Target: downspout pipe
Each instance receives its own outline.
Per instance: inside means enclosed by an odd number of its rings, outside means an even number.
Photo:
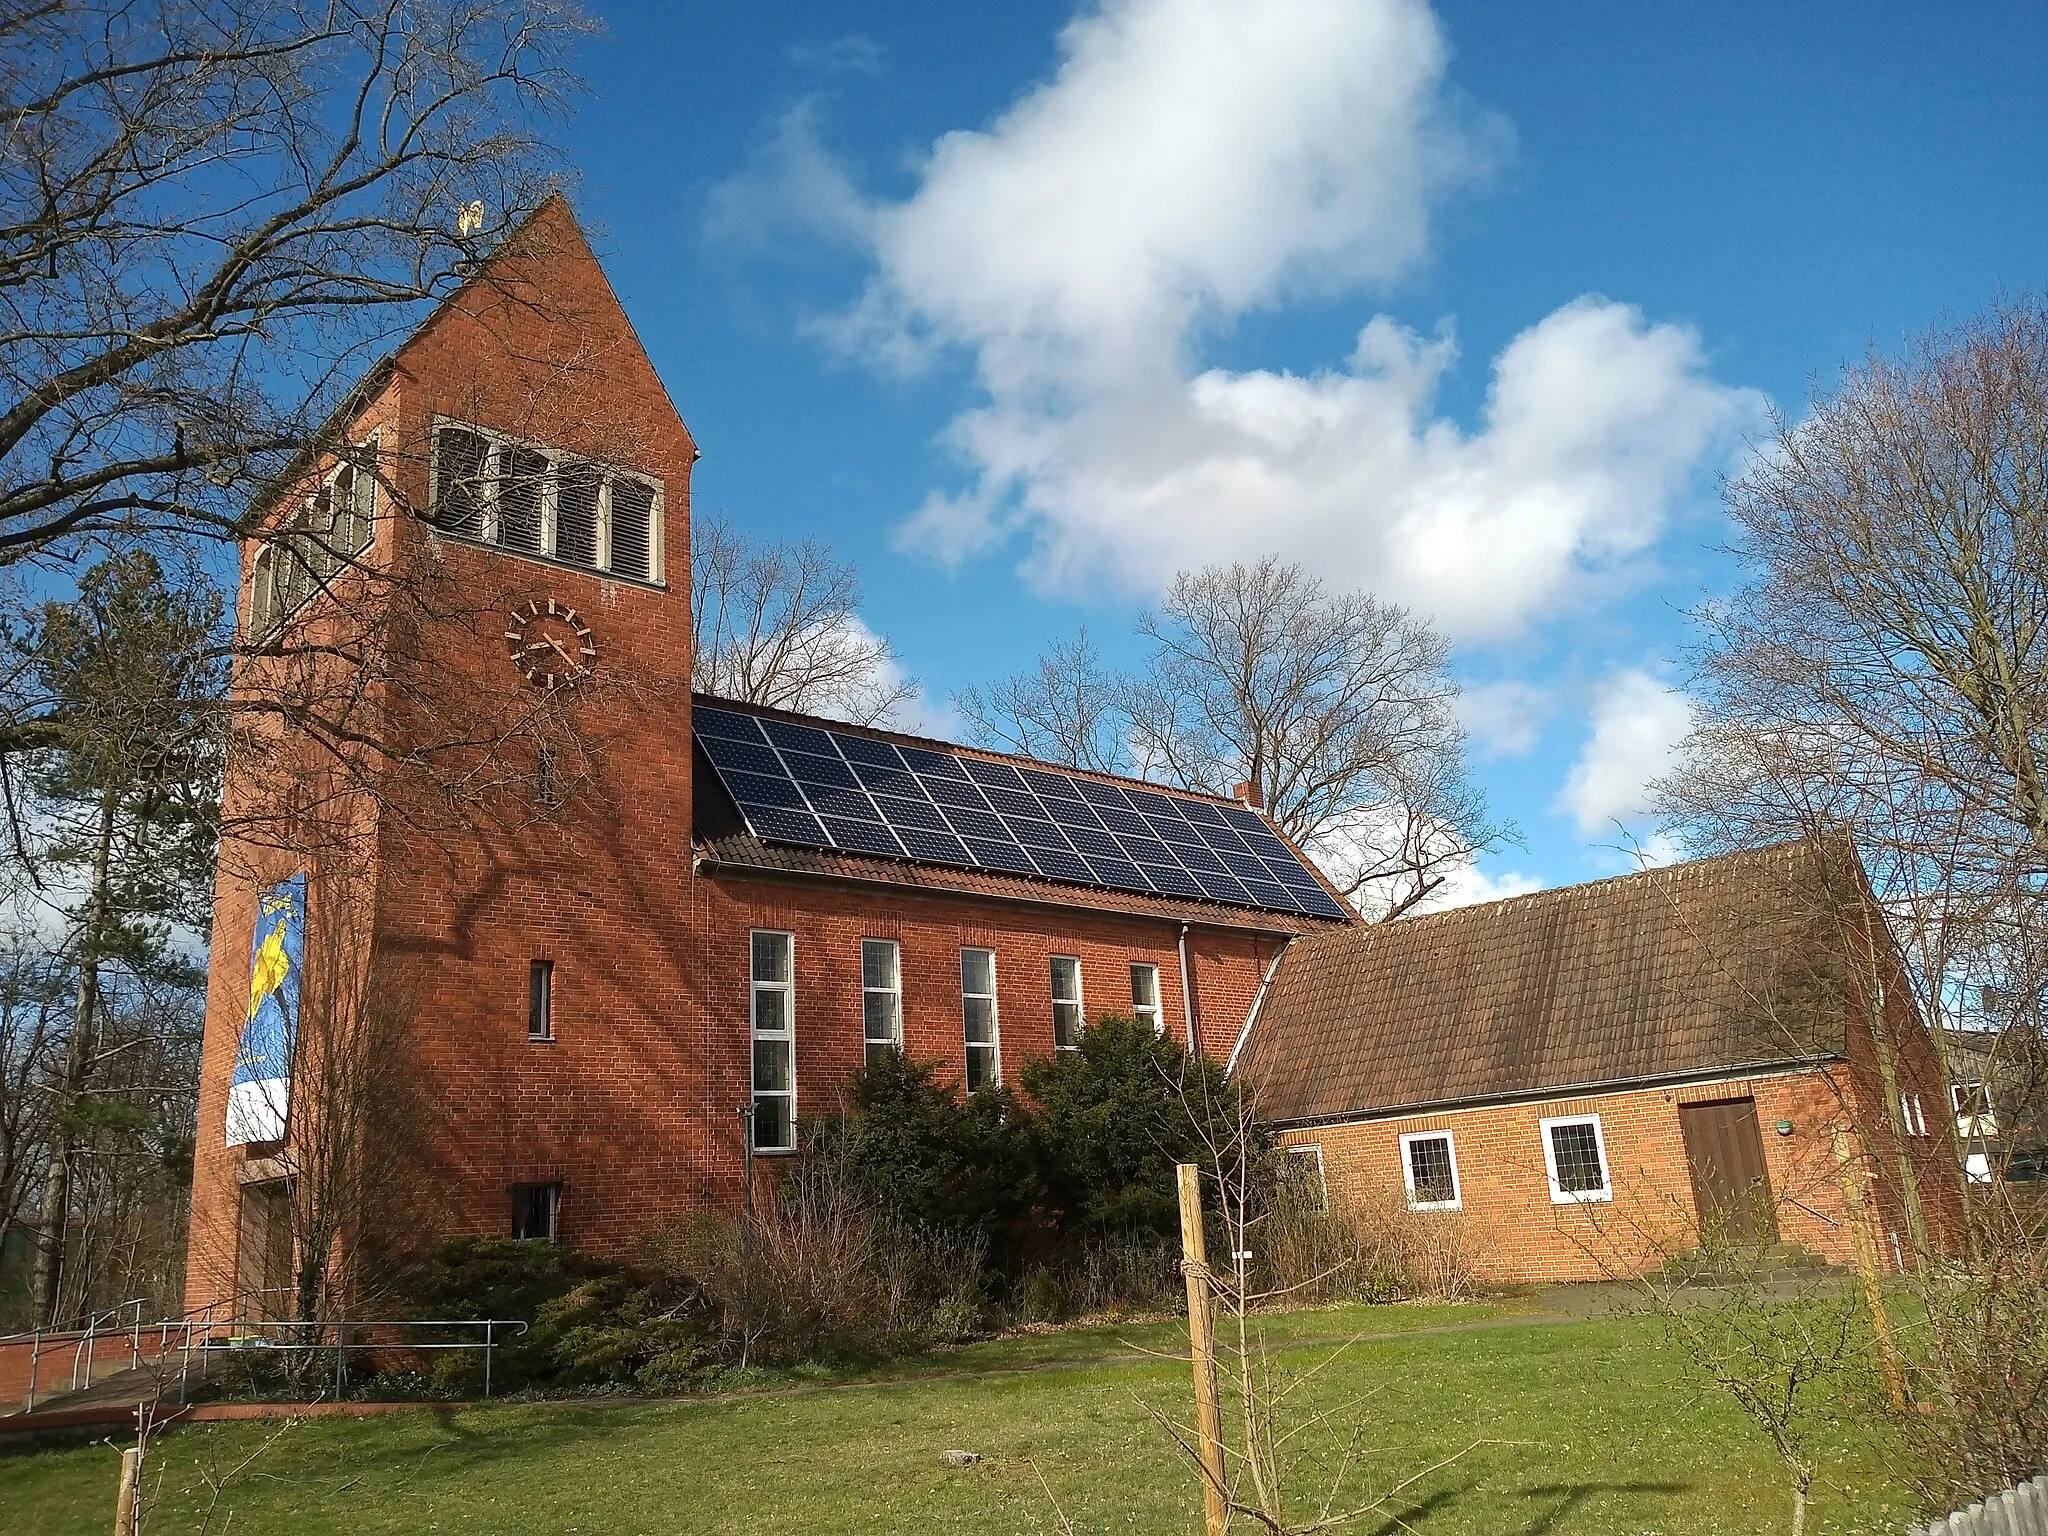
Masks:
[[[1181,987],[1183,996],[1184,1015],[1187,1049],[1191,1057],[1197,1052],[1198,1046],[1193,995],[1190,983],[1190,970],[1188,952],[1188,939],[1190,924],[1183,922],[1179,928],[1178,951]]]

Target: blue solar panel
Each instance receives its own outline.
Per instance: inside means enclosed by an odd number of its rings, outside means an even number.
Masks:
[[[1143,892],[1149,887],[1139,867],[1122,859],[1091,857],[1087,861],[1094,873],[1097,882],[1110,889]],[[1288,910],[1288,905],[1284,902],[1274,910]]]
[[[879,793],[887,793],[912,798],[922,798],[923,791],[915,777],[905,769],[855,761],[852,765],[854,772],[864,786]]]
[[[844,817],[880,822],[881,818],[871,799],[862,790],[807,782],[800,785],[814,812],[827,818]]]
[[[1171,854],[1164,843],[1152,838],[1133,836],[1121,836],[1119,840],[1127,856],[1142,865],[1158,864],[1177,865],[1177,861]]]
[[[1091,859],[1102,858],[1120,862],[1125,861],[1125,856],[1114,838],[1105,833],[1067,824],[1063,829],[1069,841],[1078,852]]]
[[[1020,842],[1033,849],[1044,847],[1067,852],[1070,845],[1057,826],[1049,821],[1009,816],[1006,820],[1013,836]]]
[[[1133,834],[1150,839],[1153,830],[1142,816],[1131,810],[1097,804],[1096,809],[1099,817],[1107,828],[1120,834]]]
[[[1034,845],[1028,850],[1045,877],[1076,883],[1093,884],[1096,880],[1093,870],[1082,860],[1068,852]]]
[[[1027,792],[1007,789],[1000,786],[983,784],[983,793],[993,808],[1007,816],[1020,816],[1043,820],[1046,813],[1037,797]]]
[[[778,720],[764,719],[759,722],[773,743],[782,749],[837,757],[831,734],[823,730]]]
[[[918,777],[922,786],[936,802],[949,806],[961,806],[985,811],[987,803],[981,792],[974,784],[963,777],[958,780],[920,773]]]
[[[1022,848],[1015,843],[969,838],[966,843],[978,862],[985,867],[1027,874],[1036,874],[1036,869]]]
[[[868,738],[833,732],[833,738],[841,753],[851,762],[901,770],[904,766],[902,756],[893,744]]]
[[[820,817],[836,845],[847,849],[896,857],[902,856],[902,847],[890,829],[878,822],[828,815]]]
[[[918,774],[955,779],[965,779],[967,775],[958,758],[953,755],[907,745],[898,749],[907,764]]]
[[[765,775],[731,771],[722,776],[737,802],[754,803],[798,810],[806,809],[805,800],[795,784],[786,778],[774,778]]]
[[[723,709],[700,706],[694,713],[697,739],[755,835],[772,840],[1106,887],[1336,918],[1348,916],[1262,819],[1248,809],[1065,774],[1049,767],[1023,766]]]
[[[1251,904],[1244,887],[1227,874],[1202,871],[1194,871],[1194,878],[1205,893],[1214,899],[1240,905]]]
[[[837,757],[826,757],[784,749],[782,756],[790,776],[802,783],[817,783],[852,788],[857,787],[859,782],[850,766]]]
[[[884,820],[900,831],[908,827],[921,828],[944,834],[947,830],[947,824],[938,809],[928,801],[903,799],[888,795],[876,794],[874,801]]]
[[[1023,792],[1027,786],[1017,770],[1009,764],[974,758],[962,758],[961,762],[970,777],[984,785],[991,785]]]
[[[720,737],[749,742],[758,743],[765,740],[754,717],[725,711],[699,708],[693,712],[693,730],[698,737]]]
[[[765,744],[739,742],[718,738],[706,738],[703,743],[706,753],[721,772],[734,771],[751,772],[778,777],[787,777],[787,771],[778,755]]]
[[[1141,867],[1148,880],[1160,891],[1199,898],[1206,894],[1190,875],[1176,866],[1146,864]]]
[[[1102,826],[1101,819],[1096,810],[1083,801],[1061,799],[1041,796],[1041,800],[1054,821],[1068,829],[1080,828],[1098,833]]]
[[[743,804],[741,808],[757,835],[765,838],[811,846],[830,847],[831,843],[819,821],[809,814],[790,811],[772,806]]]
[[[1014,838],[1002,820],[989,812],[949,806],[942,808],[954,831],[970,839],[983,839],[1000,842],[1014,842]]]
[[[894,830],[912,857],[923,860],[971,868],[975,861],[965,844],[959,839],[947,833],[898,824]]]

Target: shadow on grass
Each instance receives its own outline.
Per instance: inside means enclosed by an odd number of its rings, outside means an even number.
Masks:
[[[1556,1503],[1529,1525],[1518,1528],[1524,1536],[1541,1536],[1556,1529],[1566,1516],[1574,1512],[1590,1497],[1597,1494],[1652,1494],[1677,1495],[1689,1492],[1693,1484],[1678,1482],[1585,1482],[1581,1483],[1544,1485],[1516,1490],[1518,1496],[1531,1499],[1557,1499]]]

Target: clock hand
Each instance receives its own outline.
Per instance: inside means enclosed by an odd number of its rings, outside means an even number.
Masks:
[[[577,665],[558,641],[549,636],[546,642],[562,659],[568,665],[573,668]]]

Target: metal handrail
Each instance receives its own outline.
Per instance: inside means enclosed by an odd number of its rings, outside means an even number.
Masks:
[[[161,1363],[178,1354],[178,1402],[187,1402],[193,1358],[214,1353],[253,1349],[286,1352],[332,1349],[336,1355],[335,1393],[338,1398],[345,1385],[348,1353],[385,1348],[412,1350],[482,1350],[484,1354],[483,1397],[492,1396],[495,1351],[506,1339],[529,1331],[527,1320],[498,1318],[250,1320],[214,1318],[218,1302],[154,1324],[157,1336],[153,1358]],[[86,1347],[104,1336],[97,1326],[142,1303],[133,1299],[88,1320],[86,1329],[63,1331],[78,1334],[71,1390],[79,1390],[82,1363],[90,1360]],[[473,1328],[482,1330],[482,1340],[425,1340],[392,1344],[388,1338],[352,1343],[348,1335]],[[33,1340],[27,1393],[21,1413],[33,1413],[36,1405],[37,1367],[42,1350],[57,1332],[38,1330],[11,1338]],[[130,1328],[131,1366],[140,1366],[143,1326],[139,1309]],[[288,1331],[313,1335],[302,1341],[262,1337],[266,1331]],[[90,1368],[85,1365],[86,1385],[90,1385]]]
[[[140,1364],[139,1350],[142,1309],[147,1303],[147,1298],[133,1298],[105,1311],[89,1317],[83,1335],[75,1346],[71,1391],[79,1390],[81,1367],[85,1374],[85,1384],[90,1385],[93,1360],[93,1347],[97,1341],[99,1324],[104,1321],[117,1320],[120,1314],[130,1308],[134,1308],[134,1319],[131,1332],[131,1369]]]

